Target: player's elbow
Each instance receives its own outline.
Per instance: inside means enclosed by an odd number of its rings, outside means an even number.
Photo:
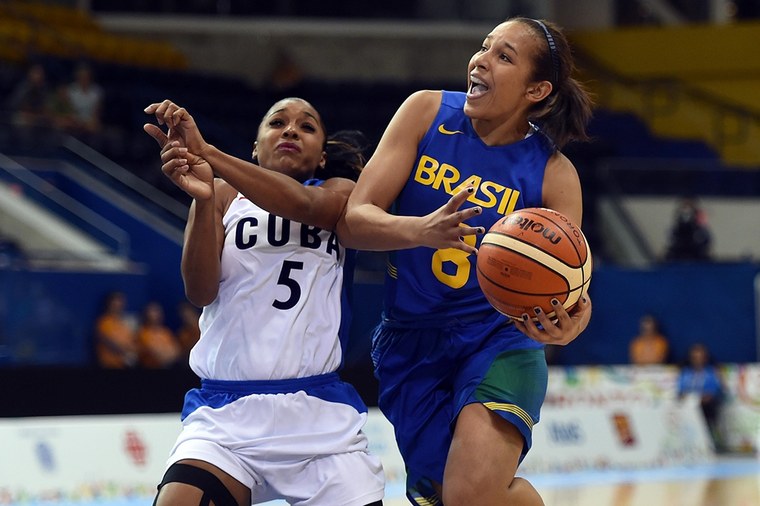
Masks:
[[[185,279],[185,295],[188,301],[197,307],[204,307],[212,303],[218,297],[218,285],[216,282],[212,287],[210,284],[200,283],[196,283]]]
[[[343,214],[336,224],[336,232],[342,245],[347,248],[356,249],[361,249],[367,245],[362,241],[359,232],[362,226],[362,219],[361,212],[354,207],[347,206]]]
[[[216,298],[216,294],[212,295],[211,294],[195,292],[190,290],[186,290],[185,293],[186,297],[189,302],[197,307],[201,308],[206,306],[212,303]]]

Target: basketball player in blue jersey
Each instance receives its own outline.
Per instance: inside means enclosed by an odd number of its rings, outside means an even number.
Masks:
[[[295,506],[380,506],[384,493],[384,478],[380,459],[370,453],[363,431],[368,411],[355,389],[338,378],[348,326],[343,287],[350,282],[352,255],[340,243],[336,230],[354,181],[364,161],[359,146],[333,139],[328,141],[318,112],[303,99],[291,98],[274,103],[260,124],[253,154],[255,164],[234,158],[205,143],[190,113],[169,101],[153,104],[145,110],[169,127],[168,137],[159,126],[148,124],[144,129],[162,145],[162,171],[193,198],[186,230],[181,267],[188,300],[204,308],[200,319],[201,337],[190,353],[190,366],[201,379],[201,387],[187,393],[182,414],[182,430],[171,453],[155,505],[247,506],[280,498]]]
[[[374,335],[372,352],[380,389],[379,406],[393,424],[399,447],[407,467],[408,498],[415,504],[456,506],[489,505],[541,505],[543,499],[529,482],[514,475],[530,447],[532,426],[537,423],[547,384],[547,370],[543,344],[568,344],[589,324],[591,303],[586,297],[569,314],[555,300],[556,323],[539,310],[514,324],[490,307],[478,286],[475,265],[478,242],[494,222],[515,209],[539,206],[553,208],[580,225],[582,216],[581,189],[575,166],[558,150],[570,140],[585,140],[585,126],[591,114],[591,99],[571,76],[574,66],[566,38],[552,23],[516,17],[493,28],[471,59],[467,71],[468,92],[420,91],[410,96],[397,111],[351,194],[345,219],[350,234],[343,237],[351,247],[373,250],[392,250],[386,281],[384,316]]]

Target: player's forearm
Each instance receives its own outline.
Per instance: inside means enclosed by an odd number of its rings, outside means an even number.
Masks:
[[[181,269],[187,298],[198,307],[209,305],[216,298],[221,272],[220,257],[215,219],[214,200],[204,201],[195,201],[191,213],[185,233],[185,241],[182,254]]]
[[[310,219],[314,213],[312,209],[312,202],[308,191],[299,181],[287,175],[267,169],[227,154],[210,145],[203,153],[203,157],[212,167],[216,175],[223,179],[257,205],[273,214],[297,221],[311,224]]]
[[[377,251],[386,251],[412,248],[420,245],[418,233],[416,231],[419,218],[411,216],[399,216],[388,213],[373,204],[361,204],[348,209],[344,221],[339,223],[338,234],[343,244],[347,247],[357,249]]]

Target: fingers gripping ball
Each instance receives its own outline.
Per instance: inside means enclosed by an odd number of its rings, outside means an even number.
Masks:
[[[477,275],[481,289],[492,306],[503,314],[518,321],[524,313],[535,316],[534,307],[540,307],[551,319],[556,315],[550,301],[556,297],[566,310],[570,311],[588,289],[591,277],[592,263],[590,248],[581,230],[560,213],[547,208],[525,208],[509,214],[495,223],[484,237],[480,246],[477,261]]]

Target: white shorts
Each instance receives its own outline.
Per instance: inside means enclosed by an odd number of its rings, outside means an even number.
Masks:
[[[207,388],[209,383],[204,379],[203,388],[191,391],[186,398],[182,430],[167,462],[167,467],[182,459],[197,459],[213,464],[251,489],[253,504],[282,498],[292,505],[309,506],[363,506],[383,499],[385,479],[380,459],[368,451],[368,441],[362,430],[368,415],[330,393],[324,394],[320,387],[285,393],[264,393],[244,394],[239,390],[233,392]],[[353,387],[341,382],[323,385],[333,393]],[[201,401],[189,399],[194,393],[203,397]],[[229,384],[233,382],[211,382]]]

